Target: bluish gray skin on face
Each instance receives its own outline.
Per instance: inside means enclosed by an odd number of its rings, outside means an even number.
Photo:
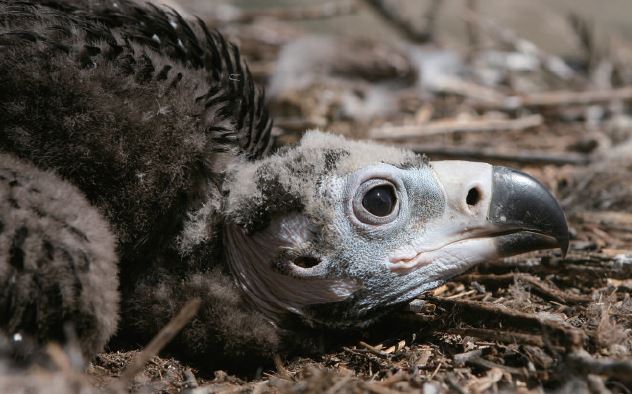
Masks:
[[[362,326],[368,324],[390,307],[407,301],[483,261],[532,250],[555,247],[568,237],[564,216],[556,202],[537,181],[512,197],[520,206],[509,209],[499,207],[497,201],[510,206],[499,194],[507,193],[515,183],[494,182],[497,167],[482,163],[452,162],[431,162],[411,152],[367,142],[355,142],[319,132],[309,132],[298,146],[252,164],[236,168],[228,179],[227,220],[232,223],[225,235],[229,251],[228,262],[243,291],[272,321],[278,321],[287,311],[299,315],[309,324],[333,327]],[[391,188],[395,202],[389,215],[373,216],[363,205],[363,196],[377,186]],[[532,215],[528,205],[529,195],[537,198],[533,203],[541,215],[554,214],[549,226],[539,227],[539,218]]]
[[[334,178],[329,181],[344,183],[346,187],[337,188],[341,193],[332,197],[335,214],[332,225],[326,227],[324,237],[332,241],[337,247],[328,260],[329,268],[336,276],[352,278],[363,284],[352,298],[353,308],[359,316],[376,307],[390,305],[410,299],[421,293],[434,287],[428,273],[420,270],[410,273],[404,282],[400,274],[388,269],[388,256],[404,245],[411,244],[427,231],[426,224],[442,215],[446,206],[442,188],[435,178],[429,165],[424,163],[416,167],[403,170],[391,164],[379,164],[362,169],[345,178]],[[399,204],[399,211],[397,217],[393,222],[380,226],[368,226],[356,219],[348,202],[357,190],[355,186],[368,178],[378,176],[391,180],[396,187]]]

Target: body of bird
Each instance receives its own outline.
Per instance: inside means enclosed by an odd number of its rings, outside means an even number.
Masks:
[[[554,198],[535,180],[519,172],[482,163],[432,162],[407,150],[345,139],[316,131],[308,132],[299,144],[272,152],[271,124],[260,89],[255,86],[236,48],[200,22],[188,22],[172,11],[125,1],[0,1],[0,312],[0,329],[10,336],[20,332],[43,341],[64,339],[64,324],[72,323],[87,356],[101,350],[118,326],[119,334],[141,342],[156,333],[189,298],[203,299],[198,316],[179,334],[174,347],[182,354],[209,362],[238,362],[300,345],[301,327],[339,329],[366,326],[396,307],[482,261],[537,249],[568,245],[565,218]]]

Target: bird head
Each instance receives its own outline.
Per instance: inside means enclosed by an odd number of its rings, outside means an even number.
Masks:
[[[521,172],[484,163],[457,161],[429,161],[423,156],[410,151],[369,142],[350,141],[338,136],[313,131],[306,134],[297,146],[280,150],[271,156],[229,168],[226,186],[225,246],[228,263],[239,285],[258,309],[275,321],[289,312],[298,315],[310,324],[331,327],[363,326],[394,306],[410,300],[481,262],[535,250],[560,247],[564,254],[568,246],[569,236],[564,214],[554,197],[535,179]]]

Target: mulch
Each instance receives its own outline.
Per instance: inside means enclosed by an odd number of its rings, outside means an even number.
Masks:
[[[415,27],[381,1],[360,1],[333,9],[310,6],[307,10],[250,12],[230,20],[209,20],[239,43],[254,73],[262,83],[282,77],[275,68],[285,46],[307,35],[295,22],[357,12],[357,3],[369,3],[371,9],[399,31],[408,46],[395,47],[382,43],[333,40],[333,53],[345,53],[361,47],[358,56],[331,56],[331,67],[304,71],[314,73],[310,83],[294,89],[289,82],[270,97],[270,106],[277,121],[274,131],[281,145],[297,141],[305,129],[319,127],[355,138],[375,138],[385,143],[401,145],[429,155],[431,159],[473,159],[518,167],[542,180],[559,198],[567,213],[573,238],[567,257],[554,251],[540,252],[483,264],[417,299],[390,321],[391,331],[369,332],[363,339],[341,345],[336,351],[308,358],[274,358],[274,368],[263,368],[247,376],[189,366],[177,360],[139,351],[100,353],[84,373],[74,371],[59,353],[57,368],[79,390],[190,393],[290,392],[295,393],[388,393],[409,392],[440,393],[555,392],[632,393],[632,135],[632,62],[625,62],[632,45],[614,40],[608,48],[594,48],[589,21],[572,20],[585,50],[572,60],[544,52],[524,38],[476,13],[475,1],[466,2],[471,46],[468,50],[439,49],[431,25]],[[459,55],[432,84],[425,84],[412,48],[425,48],[427,56]],[[388,101],[397,103],[391,111],[373,117],[347,107],[351,96],[360,107],[375,84],[384,84]],[[140,354],[147,362],[131,374],[129,367]],[[426,20],[431,22],[433,9],[429,8]],[[130,374],[122,385],[121,375]]]

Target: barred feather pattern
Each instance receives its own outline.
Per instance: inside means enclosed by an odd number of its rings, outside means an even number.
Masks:
[[[208,112],[214,115],[210,123],[218,124],[222,121],[231,121],[232,127],[212,125],[208,129],[216,143],[215,151],[224,151],[238,147],[237,153],[251,160],[267,155],[273,144],[271,133],[272,123],[264,104],[264,92],[253,81],[247,66],[242,60],[238,49],[217,31],[211,31],[201,19],[197,18],[197,25],[193,25],[174,10],[168,10],[148,3],[146,7],[140,6],[129,0],[116,0],[116,8],[106,0],[89,1],[87,9],[84,1],[63,0],[59,1],[41,0],[40,4],[51,9],[46,10],[30,1],[0,0],[0,15],[5,15],[0,25],[8,29],[0,34],[0,45],[6,46],[40,42],[47,44],[54,50],[68,52],[72,50],[63,39],[73,35],[72,28],[79,28],[86,33],[86,42],[77,54],[81,67],[89,67],[97,56],[103,56],[109,60],[118,62],[122,71],[134,76],[140,82],[153,79],[165,81],[170,86],[176,86],[182,78],[182,73],[173,73],[170,64],[156,69],[146,53],[136,58],[131,43],[139,44],[189,68],[205,70],[208,74],[207,80],[210,86],[204,94],[196,97],[195,101],[203,103]],[[42,23],[56,21],[47,26],[47,34],[37,33],[19,28],[32,24],[35,19]],[[92,44],[101,39],[110,46],[104,51]],[[122,44],[116,37],[121,30]],[[54,13],[49,10],[59,10],[64,12]]]
[[[271,122],[264,105],[264,94],[254,83],[236,48],[219,33],[208,29],[201,21],[188,22],[174,11],[125,0],[88,0],[26,1],[0,0],[0,157],[3,153],[45,173],[54,172],[63,183],[74,186],[90,205],[84,208],[68,200],[69,205],[53,208],[69,213],[97,212],[116,235],[121,298],[119,330],[138,344],[151,338],[183,303],[194,296],[205,300],[197,319],[183,330],[172,346],[194,357],[206,360],[245,354],[254,347],[267,356],[279,346],[278,331],[248,307],[225,269],[220,236],[224,170],[232,163],[252,161],[267,155],[272,145]],[[43,275],[41,280],[72,290],[75,279],[70,271],[61,284],[55,277]],[[58,312],[82,300],[82,295],[60,303]],[[64,272],[69,265],[62,259],[50,263]],[[101,326],[98,314],[85,320],[94,327]],[[0,307],[15,312],[14,305],[0,299]],[[85,298],[92,301],[93,287],[86,285]],[[23,318],[24,325],[11,325],[11,329],[33,325]],[[59,251],[67,247],[68,238],[58,244]],[[9,249],[0,249],[0,259],[9,255]],[[37,215],[24,215],[32,220],[36,230]],[[99,350],[102,340],[87,349]]]
[[[116,1],[97,0],[86,2],[67,0],[41,2],[0,0],[0,73],[12,77],[0,80],[0,149],[32,161],[39,167],[59,170],[60,174],[72,180],[111,220],[125,252],[133,249],[133,257],[150,255],[176,238],[189,214],[199,208],[213,192],[220,198],[222,173],[228,162],[236,160],[254,160],[268,154],[272,145],[271,122],[264,104],[264,94],[255,84],[236,47],[225,40],[220,33],[210,31],[201,20],[191,24],[174,11],[151,6],[140,6],[128,0]]]
[[[118,320],[118,284],[115,247],[115,240],[107,224],[76,188],[51,173],[47,173],[0,153],[0,256],[4,258],[0,263],[0,325],[9,334],[17,333],[34,336],[41,341],[50,340],[64,341],[65,337],[64,326],[70,323],[80,338],[82,348],[88,352],[101,349],[115,330]]]

